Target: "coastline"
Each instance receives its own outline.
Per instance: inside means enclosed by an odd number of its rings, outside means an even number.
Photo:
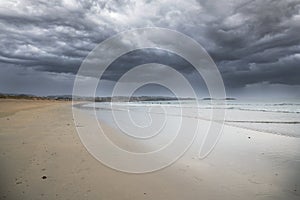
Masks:
[[[300,165],[300,139],[228,126],[224,126],[224,132],[214,151],[205,160],[198,160],[195,156],[198,146],[196,142],[186,154],[171,166],[157,172],[138,175],[128,174],[113,170],[105,166],[91,156],[81,143],[76,131],[72,116],[72,102],[28,100],[12,100],[6,101],[0,100],[1,112],[6,114],[1,115],[0,122],[1,126],[0,131],[1,167],[1,199],[135,199],[276,199],[299,199]],[[106,126],[107,132],[114,132],[113,128]],[[85,126],[89,126],[87,118]]]

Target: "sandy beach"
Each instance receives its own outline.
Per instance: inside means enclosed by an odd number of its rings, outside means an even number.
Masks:
[[[223,134],[214,151],[206,158],[202,160],[197,159],[193,153],[198,146],[194,144],[184,156],[171,166],[153,173],[141,174],[129,174],[116,171],[105,166],[90,155],[80,141],[73,119],[71,102],[60,101],[28,100],[0,100],[0,150],[1,154],[0,171],[0,199],[111,199],[126,199],[130,200],[141,199],[213,199],[284,199],[295,200],[300,198],[300,138],[261,132],[228,125],[224,127]],[[106,131],[113,133],[115,129],[105,124]],[[81,126],[89,126],[87,117],[86,123]]]

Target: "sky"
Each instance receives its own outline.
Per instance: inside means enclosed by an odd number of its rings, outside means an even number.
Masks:
[[[141,0],[137,1],[125,0],[108,1],[102,0],[2,0],[0,6],[0,93],[25,93],[39,95],[71,94],[75,76],[83,60],[99,43],[120,32],[137,28],[152,27],[160,27],[178,31],[187,35],[195,40],[203,46],[215,62],[222,76],[227,94],[232,96],[280,98],[285,97],[300,98],[300,0]],[[188,76],[190,72],[188,63],[177,55],[168,52],[152,49],[132,52],[122,56],[114,62],[115,67],[106,73],[103,90],[109,90],[122,73],[132,67],[149,62],[156,62],[172,66]]]

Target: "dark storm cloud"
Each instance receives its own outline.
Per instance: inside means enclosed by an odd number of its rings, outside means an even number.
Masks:
[[[232,10],[227,17],[213,21],[211,26],[206,29],[206,37],[210,39],[214,43],[217,48],[211,49],[211,55],[218,64],[223,74],[227,86],[238,87],[259,82],[279,83],[283,84],[296,85],[300,85],[300,72],[299,67],[300,59],[299,55],[300,49],[300,35],[298,34],[300,30],[300,17],[299,13],[300,5],[300,1],[276,1],[249,1],[236,6]]]
[[[40,71],[75,74],[86,55],[100,42],[116,33],[133,28],[156,26],[178,30],[192,37],[205,47],[217,64],[223,76],[226,86],[234,88],[244,87],[250,84],[262,83],[296,85],[300,85],[300,72],[299,68],[300,58],[300,1],[296,0],[283,1],[279,0],[221,0],[215,1],[209,0],[174,1],[170,0],[158,1],[151,0],[137,1],[124,0],[112,1],[77,1],[73,0],[59,1],[32,1],[28,0],[18,1],[1,1],[0,6],[0,63],[36,69]],[[111,80],[115,79],[124,71],[122,67],[152,61],[173,65],[177,69],[189,73],[188,67],[175,55],[150,53],[142,51],[138,53],[125,56],[118,64],[119,68],[107,72],[105,78]],[[166,59],[162,59],[159,55],[164,55]]]
[[[117,80],[126,72],[136,66],[145,64],[150,63],[158,63],[169,66],[179,71],[184,75],[187,74],[192,73],[194,69],[192,65],[186,60],[180,56],[179,56],[174,53],[169,52],[164,50],[148,48],[149,49],[135,50],[130,52],[120,57],[113,62],[108,68],[103,75],[103,78],[113,80]]]
[[[63,3],[58,1],[22,1],[18,3],[20,4],[1,10],[0,15],[1,30],[0,37],[1,41],[0,52],[0,61],[4,63],[14,63],[19,65],[30,66],[40,70],[56,72],[68,72],[75,73],[80,65],[83,59],[91,50],[98,43],[102,41],[110,35],[113,31],[108,27],[105,31],[91,20],[87,20],[85,14],[86,9],[90,8],[88,3],[83,4],[81,8],[76,9],[72,8],[67,9]]]

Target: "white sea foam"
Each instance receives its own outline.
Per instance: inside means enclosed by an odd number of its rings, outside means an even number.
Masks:
[[[148,108],[158,108],[163,105],[163,106],[168,108],[169,114],[174,115],[178,114],[178,109],[183,107],[190,112],[187,112],[183,117],[192,118],[198,118],[204,120],[210,120],[211,112],[213,107],[216,109],[226,109],[226,116],[225,120],[226,124],[259,131],[296,137],[300,137],[300,134],[298,130],[300,130],[300,103],[296,102],[251,102],[227,101],[226,105],[219,105],[217,101],[216,102],[200,100],[197,105],[191,103],[191,101],[182,101],[180,106],[178,101],[154,101],[132,102],[127,103],[121,102],[113,102],[113,109],[118,110],[118,112],[136,112],[141,113],[135,119],[140,124],[149,123],[149,118],[147,118],[147,113],[163,114],[163,112],[151,110]],[[111,108],[112,110],[111,103],[105,102],[98,102],[96,103],[83,105],[87,108],[95,107],[98,118],[105,121],[113,126],[113,118],[108,113]]]

